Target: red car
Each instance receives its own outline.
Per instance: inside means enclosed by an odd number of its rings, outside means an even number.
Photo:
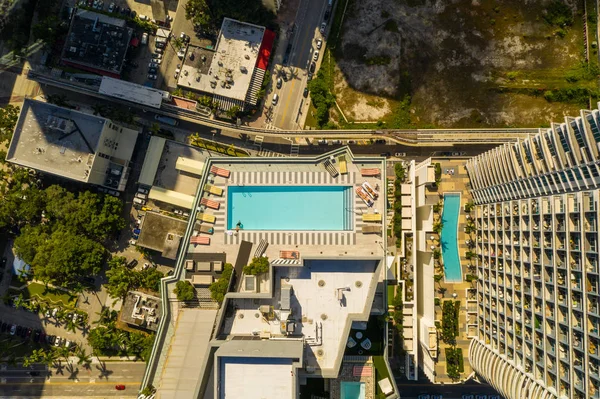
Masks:
[[[117,390],[124,390],[126,389],[125,385],[116,385],[115,388]]]

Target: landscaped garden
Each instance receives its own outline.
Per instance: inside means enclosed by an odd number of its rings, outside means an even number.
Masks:
[[[76,296],[72,295],[67,291],[51,287],[47,287],[43,284],[34,282],[30,282],[23,289],[17,290],[11,289],[9,292],[9,296],[22,296],[22,301],[28,301],[35,298],[53,305],[62,305],[60,306],[71,308],[75,306],[77,300]]]

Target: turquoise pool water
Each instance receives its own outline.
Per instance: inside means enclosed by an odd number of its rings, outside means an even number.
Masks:
[[[228,229],[233,230],[240,221],[243,230],[274,230],[297,231],[316,230],[321,231],[352,230],[353,208],[353,201],[352,188],[348,186],[229,186],[228,191],[228,224]]]
[[[460,210],[460,194],[444,194],[444,198],[442,218],[443,225],[440,240],[445,273],[445,279],[449,282],[458,282],[462,281],[462,272],[458,248],[458,222]]]
[[[364,399],[366,395],[365,394],[365,383],[361,382],[353,382],[343,381],[340,383],[341,391],[341,399]]]

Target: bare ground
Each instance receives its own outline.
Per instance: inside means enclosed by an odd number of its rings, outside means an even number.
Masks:
[[[556,35],[557,28],[547,24],[541,17],[549,0],[506,0],[500,1],[458,0],[350,0],[344,23],[343,36],[336,52],[337,67],[334,82],[338,101],[347,117],[360,121],[384,120],[396,103],[406,94],[412,95],[411,117],[416,126],[431,125],[446,127],[510,126],[538,126],[561,120],[563,115],[575,115],[581,105],[546,101],[543,97],[503,92],[499,90],[507,82],[506,74],[517,72],[523,76],[534,75],[534,79],[519,79],[517,83],[543,91],[556,83],[563,84],[564,72],[576,66],[582,58],[583,42],[582,18],[577,7],[580,3],[570,0],[575,14],[575,22],[563,39]],[[400,78],[403,72],[408,72],[411,82],[408,91]],[[378,58],[387,57],[389,62],[377,62]]]

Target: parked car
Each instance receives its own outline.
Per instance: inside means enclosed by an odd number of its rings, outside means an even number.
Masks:
[[[179,59],[183,59],[185,56],[186,49],[183,47],[178,51],[177,55]]]
[[[111,13],[115,10],[115,3],[110,3],[109,7],[108,8],[108,12]]]
[[[278,78],[276,82],[276,85],[277,89],[281,89],[283,81],[282,78]]]
[[[328,145],[328,140],[324,139],[319,139],[318,142],[319,145]]]
[[[320,29],[319,29],[321,34],[325,34],[325,30],[327,26],[327,23],[325,22],[323,22],[320,27]]]
[[[147,77],[149,80],[155,80],[157,79],[157,75],[155,74],[148,74]]]
[[[141,41],[141,44],[146,45],[148,42],[148,33],[143,33]]]
[[[303,95],[306,99],[307,95],[308,97],[309,91],[307,87],[305,87],[303,93]]]
[[[155,52],[152,56],[153,59],[162,59],[163,55],[161,51],[161,53],[157,52]]]
[[[386,140],[384,139],[378,139],[374,141],[376,142],[374,143],[379,144],[386,144]]]
[[[272,101],[273,106],[277,105],[279,97],[278,94],[274,94]]]
[[[322,43],[323,43],[321,38],[318,38],[316,41],[316,45],[317,49],[321,49],[322,45]]]
[[[146,15],[139,15],[138,18],[143,21],[145,21],[149,19]]]
[[[324,21],[328,21],[328,20],[330,16],[330,11],[331,10],[327,9],[324,15]]]
[[[139,193],[139,192],[135,194],[135,197],[138,198],[145,200],[147,200],[147,194]]]
[[[188,43],[190,40],[190,36],[186,34],[183,32],[182,33],[181,31],[180,38],[184,43]]]
[[[149,68],[148,70],[148,74],[156,74],[158,69],[156,68]]]
[[[394,155],[397,157],[405,157],[408,155],[404,152],[396,152]]]
[[[133,234],[139,235],[141,232],[141,230],[137,228],[133,230]]]
[[[138,263],[139,262],[135,259],[134,259],[128,263],[127,267],[130,268],[134,268]]]
[[[56,347],[60,346],[61,342],[62,342],[62,338],[59,336],[57,336],[55,340],[54,345]]]
[[[148,194],[149,192],[149,190],[141,187],[139,187],[137,191],[140,193],[144,194]]]
[[[142,199],[138,198],[134,198],[133,201],[133,203],[137,205],[142,206],[146,204],[146,201]]]
[[[311,63],[309,67],[309,71],[311,74],[315,72],[316,67],[316,63],[315,62],[311,62]]]
[[[313,60],[316,61],[318,60],[319,56],[319,51],[314,51],[313,56]]]
[[[154,62],[150,62],[148,65],[148,68],[158,68],[158,64]]]
[[[10,335],[15,335],[17,328],[17,326],[13,324],[10,329]]]

